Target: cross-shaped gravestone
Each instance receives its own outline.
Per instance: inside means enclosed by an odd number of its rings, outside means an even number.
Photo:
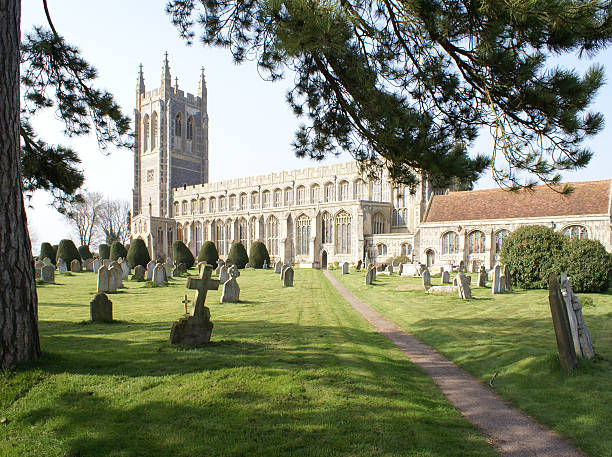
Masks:
[[[206,317],[205,308],[205,301],[208,290],[218,290],[219,284],[219,280],[215,280],[211,279],[212,269],[212,265],[205,265],[202,269],[199,278],[187,277],[187,288],[196,290],[194,301],[194,305],[191,314],[195,319],[200,319]]]
[[[187,315],[189,313],[188,309],[188,305],[190,302],[186,294],[184,297],[184,300],[181,302],[184,304],[185,308],[185,314]]]

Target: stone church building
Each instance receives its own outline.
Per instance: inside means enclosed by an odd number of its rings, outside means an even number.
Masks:
[[[545,186],[537,186],[535,190],[512,193],[498,189],[457,192],[449,189],[434,189],[425,178],[412,195],[406,188],[394,186],[383,171],[378,181],[363,179],[355,162],[294,170],[209,183],[207,88],[203,69],[197,95],[187,93],[172,84],[167,55],[162,67],[161,88],[146,92],[141,66],[136,89],[132,237],[144,239],[153,257],[171,255],[173,240],[182,240],[195,255],[205,240],[215,241],[220,257],[226,257],[232,241],[241,241],[248,250],[254,240],[265,242],[272,260],[280,259],[302,267],[325,268],[330,262],[367,260],[379,263],[400,255],[433,267],[462,263],[471,270],[483,264],[488,268],[495,264],[504,238],[521,225],[546,225],[571,237],[587,237],[601,241],[608,251],[612,251],[612,180],[574,183],[575,191],[569,196],[563,196]]]

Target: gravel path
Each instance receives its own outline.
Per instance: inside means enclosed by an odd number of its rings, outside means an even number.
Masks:
[[[395,344],[411,361],[423,369],[435,382],[443,394],[465,418],[474,424],[501,456],[521,457],[532,456],[567,457],[585,457],[585,455],[569,443],[531,418],[508,405],[496,394],[486,387],[478,380],[438,353],[432,348],[406,332],[359,300],[328,271],[324,271],[325,276],[351,306],[364,316],[371,325]]]

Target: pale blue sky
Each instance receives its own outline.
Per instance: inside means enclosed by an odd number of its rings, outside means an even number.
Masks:
[[[144,0],[89,2],[78,0],[49,0],[50,11],[56,28],[70,43],[79,47],[84,57],[99,70],[98,85],[113,93],[125,112],[131,115],[134,109],[136,79],[139,63],[143,64],[147,90],[159,87],[163,54],[168,51],[173,81],[178,76],[180,89],[195,94],[201,67],[206,68],[209,102],[210,180],[214,181],[315,165],[311,160],[295,158],[290,145],[299,122],[285,104],[285,94],[290,81],[271,83],[262,80],[253,62],[235,66],[227,50],[206,48],[197,43],[190,47],[185,45],[163,11],[166,0]],[[104,153],[98,150],[95,138],[65,138],[62,133],[62,125],[54,120],[54,112],[48,112],[36,119],[35,126],[47,142],[71,145],[79,151],[85,172],[87,189],[102,192],[114,198],[130,200],[133,183],[132,154],[131,150],[110,150]],[[595,152],[595,157],[586,169],[565,175],[566,180],[606,179],[612,177],[612,158],[609,151],[612,141],[612,88],[608,83],[600,93],[594,107],[605,114],[606,126],[602,133],[588,143]],[[56,242],[71,235],[70,227],[60,215],[48,206],[50,199],[40,192],[33,200],[34,209],[27,211],[36,252],[41,241]],[[36,24],[46,24],[41,0],[22,1],[22,33],[26,33]],[[559,61],[566,66],[572,66],[582,73],[593,62],[601,63],[608,69],[612,60],[612,49],[608,49],[589,60],[569,57]],[[484,136],[474,147],[475,152],[488,152],[490,141]],[[494,187],[492,180],[486,175],[477,184],[478,188]],[[347,154],[340,157],[328,159],[325,163],[351,160]]]

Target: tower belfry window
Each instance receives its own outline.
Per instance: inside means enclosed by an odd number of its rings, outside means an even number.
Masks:
[[[186,139],[188,140],[192,140],[193,138],[193,123],[194,125],[193,117],[191,116],[188,117],[186,128]]]
[[[179,113],[176,115],[175,122],[175,136],[180,137],[181,137],[182,133],[182,115],[183,114]]]

